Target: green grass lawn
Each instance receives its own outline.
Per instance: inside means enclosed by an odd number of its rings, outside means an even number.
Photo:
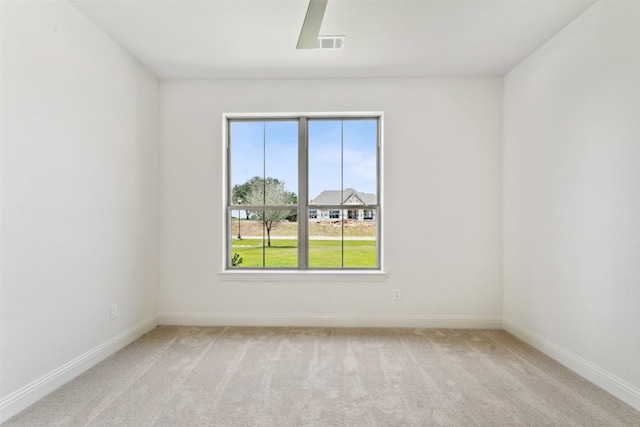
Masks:
[[[342,261],[344,250],[344,267],[376,267],[376,242],[372,240],[309,240],[309,266],[313,268],[339,268],[343,266]],[[263,241],[259,239],[232,240],[232,253],[237,253],[244,259],[240,267],[297,267],[297,240],[281,239],[272,239],[270,248],[266,245],[263,249]]]

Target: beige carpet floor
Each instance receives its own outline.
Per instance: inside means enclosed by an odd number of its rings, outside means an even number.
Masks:
[[[164,327],[162,325],[6,422],[7,426],[394,426],[640,426],[640,413],[503,331],[485,330],[407,329]]]

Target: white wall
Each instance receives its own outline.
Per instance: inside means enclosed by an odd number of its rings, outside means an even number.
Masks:
[[[454,79],[200,81],[166,81],[161,84],[162,187],[160,321],[164,323],[326,324],[351,325],[501,326],[502,302],[502,216],[501,186],[502,174],[502,78],[462,78]],[[389,274],[385,282],[227,282],[219,276],[222,266],[222,114],[245,112],[295,112],[384,111],[385,267]],[[392,301],[392,288],[401,289],[402,301]]]
[[[114,349],[157,322],[159,169],[158,118],[159,82],[96,27],[66,2],[2,2],[2,200],[1,377],[2,420]],[[119,318],[110,322],[109,309],[111,303],[119,304]]]
[[[598,2],[505,77],[504,184],[504,311],[506,327],[638,408],[640,399],[640,2]]]

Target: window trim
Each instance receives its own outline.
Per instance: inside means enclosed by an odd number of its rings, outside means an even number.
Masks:
[[[385,271],[375,269],[371,270],[364,270],[360,269],[356,270],[316,269],[267,270],[243,269],[229,269],[218,272],[218,275],[222,281],[235,282],[272,282],[276,283],[289,282],[329,282],[333,283],[338,282],[382,282],[386,280],[387,274]]]
[[[222,113],[222,182],[223,197],[219,198],[222,202],[222,254],[220,277],[225,281],[333,281],[337,280],[352,281],[383,281],[386,277],[384,266],[384,233],[383,216],[380,212],[384,203],[383,187],[384,137],[384,113],[380,111],[369,112],[281,113]],[[230,144],[229,121],[250,120],[296,120],[300,121],[299,132],[299,141],[307,142],[307,119],[341,120],[374,118],[378,121],[377,140],[377,182],[378,212],[376,216],[377,226],[377,268],[352,267],[330,268],[305,268],[307,262],[306,257],[308,248],[299,248],[299,267],[291,268],[231,268],[227,265],[228,259],[227,252],[230,246],[230,224],[228,212],[231,202],[230,178],[228,169],[230,165],[229,148]],[[298,191],[298,210],[304,212],[308,211],[308,184]],[[304,174],[306,183],[308,152],[305,144],[304,150],[299,150],[299,156],[304,156],[304,161],[300,159],[299,175]],[[299,234],[307,234],[308,218],[299,215]]]

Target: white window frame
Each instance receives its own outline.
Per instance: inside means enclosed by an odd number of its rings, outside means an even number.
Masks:
[[[258,281],[270,282],[305,281],[357,281],[368,282],[385,281],[387,273],[384,269],[384,249],[383,226],[381,210],[383,206],[383,112],[343,112],[341,113],[222,113],[222,181],[223,185],[222,210],[222,255],[220,276],[222,280],[227,281],[253,282]],[[292,119],[304,119],[304,137],[306,141],[306,119],[325,119],[374,118],[378,120],[378,180],[377,249],[377,268],[357,268],[311,269],[300,268],[292,269],[264,268],[260,269],[229,268],[227,254],[231,243],[230,234],[230,226],[228,217],[229,201],[231,195],[228,168],[229,167],[227,154],[229,145],[228,125],[229,121],[241,119],[255,120]],[[298,202],[301,207],[300,212],[307,213],[310,209],[307,194],[298,194]],[[308,222],[307,214],[297,217]]]

